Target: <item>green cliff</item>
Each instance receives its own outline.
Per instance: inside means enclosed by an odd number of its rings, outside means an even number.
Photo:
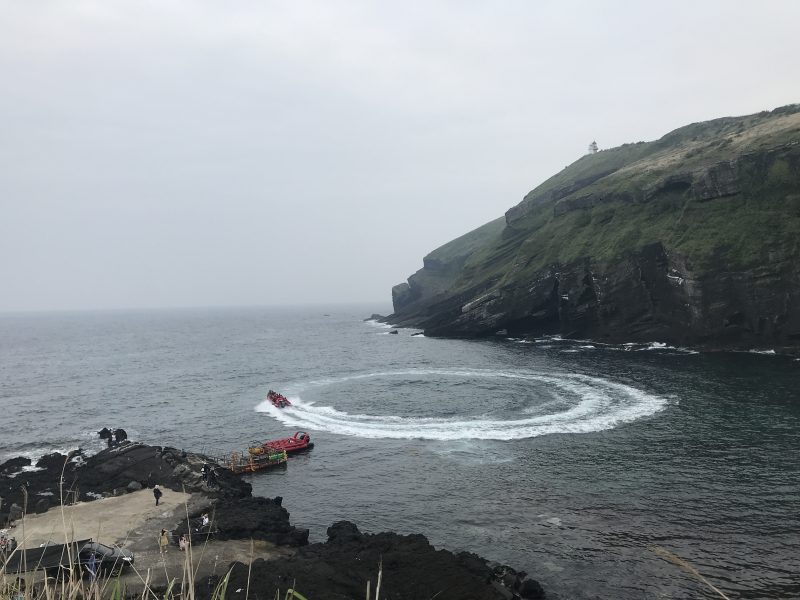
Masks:
[[[422,269],[392,290],[394,307],[393,323],[423,327],[428,335],[475,336],[506,330],[513,335],[557,333],[565,336],[623,341],[653,341],[724,347],[800,347],[800,105],[795,105],[744,117],[723,118],[682,127],[653,142],[630,144],[584,156],[534,189],[502,217],[440,247],[424,258]]]

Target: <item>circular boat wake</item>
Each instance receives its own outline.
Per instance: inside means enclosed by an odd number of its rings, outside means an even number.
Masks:
[[[302,383],[287,388],[286,393],[292,403],[291,407],[279,409],[266,400],[257,406],[256,411],[268,414],[287,426],[359,437],[440,440],[478,439],[487,440],[514,440],[556,433],[584,433],[604,430],[657,413],[666,406],[667,400],[627,385],[580,374],[526,371],[414,369],[410,370],[368,373]],[[303,399],[304,393],[349,382],[411,376],[417,380],[427,377],[461,378],[465,380],[512,380],[517,384],[530,385],[543,394],[531,397],[529,406],[516,409],[504,419],[492,414],[492,398],[486,400],[484,414],[468,416],[429,417],[357,414]],[[414,412],[414,405],[408,402],[409,412]]]

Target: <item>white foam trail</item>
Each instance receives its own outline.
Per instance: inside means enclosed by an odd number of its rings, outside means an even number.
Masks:
[[[374,319],[370,319],[363,322],[371,326],[379,328],[386,328],[390,329],[393,328],[393,325],[384,323],[382,323]]]
[[[677,350],[677,348],[673,346],[670,346],[665,343],[659,342],[651,342],[643,347],[638,349],[638,351],[661,350],[667,349],[672,350]]]
[[[378,372],[307,382],[286,391],[293,406],[280,410],[265,400],[256,407],[256,411],[268,414],[287,426],[367,438],[383,438],[449,440],[473,439],[496,440],[510,440],[527,438],[554,433],[582,433],[599,431],[657,413],[667,405],[666,400],[629,386],[590,376],[566,373],[561,374],[520,371],[416,369],[412,370]],[[510,379],[535,382],[546,385],[572,404],[569,409],[561,412],[506,420],[482,416],[463,418],[432,418],[351,414],[334,408],[304,401],[300,394],[306,390],[343,382],[385,377],[412,376],[418,377],[428,375],[473,378]]]

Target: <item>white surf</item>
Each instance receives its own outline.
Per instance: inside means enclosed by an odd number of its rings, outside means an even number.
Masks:
[[[286,393],[292,403],[291,408],[279,409],[266,400],[256,407],[256,411],[268,414],[282,423],[295,428],[368,438],[384,438],[446,440],[474,439],[495,440],[515,440],[557,433],[584,433],[604,430],[657,413],[667,405],[667,400],[630,386],[595,377],[568,373],[560,374],[527,371],[455,370],[414,370],[367,373],[332,379],[306,382],[289,388]],[[349,381],[402,376],[423,376],[427,375],[474,378],[487,378],[525,380],[548,386],[553,393],[570,401],[569,409],[558,412],[530,415],[523,411],[515,418],[502,419],[486,416],[440,418],[388,415],[355,414],[317,403],[304,401],[303,396],[304,391]]]

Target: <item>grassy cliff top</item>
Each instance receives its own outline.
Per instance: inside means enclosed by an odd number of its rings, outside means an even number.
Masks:
[[[593,184],[598,184],[594,189],[601,191],[605,185],[617,185],[620,179],[643,178],[642,184],[647,185],[647,178],[654,178],[674,170],[686,171],[701,168],[745,153],[789,143],[800,138],[800,103],[742,117],[727,117],[688,125],[672,131],[656,141],[628,144],[584,156],[538,186],[526,195],[520,205],[529,205],[564,198],[579,192],[586,193],[594,190],[586,188]]]
[[[453,291],[489,279],[503,283],[534,277],[544,267],[588,257],[599,265],[658,241],[670,251],[680,252],[699,270],[712,268],[715,262],[744,267],[755,265],[776,248],[796,252],[800,230],[800,103],[748,116],[722,118],[681,127],[655,141],[634,143],[584,156],[528,193],[522,202],[497,219],[438,248],[426,256],[426,264],[433,262],[454,267],[447,287]],[[722,186],[715,171],[721,164],[735,174],[736,191],[714,192],[714,186]],[[698,198],[688,182],[706,181],[712,192],[708,198]],[[679,180],[677,186],[664,185],[672,179]]]
[[[488,244],[500,235],[505,226],[505,217],[500,217],[471,231],[447,243],[431,252],[425,257],[425,261],[434,260],[441,262],[451,262],[460,258],[465,258],[471,254],[475,250]]]

